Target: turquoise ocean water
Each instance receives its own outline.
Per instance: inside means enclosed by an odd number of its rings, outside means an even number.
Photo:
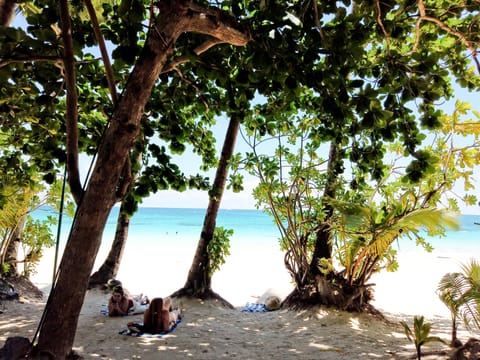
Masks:
[[[205,214],[205,209],[176,208],[140,208],[131,220],[129,232],[129,245],[143,247],[152,244],[158,245],[195,246],[200,234]],[[231,240],[231,246],[269,246],[278,244],[279,232],[271,217],[259,210],[220,210],[216,225],[235,230]],[[426,238],[438,252],[466,252],[476,256],[480,256],[480,226],[474,223],[480,221],[480,215],[461,215],[459,218],[460,230],[448,230],[445,237]],[[115,207],[110,215],[104,231],[103,244],[109,244],[114,235],[119,208]],[[62,224],[60,242],[66,241],[73,219],[64,216]],[[402,237],[396,245],[400,251],[413,251],[415,247],[414,241]],[[37,218],[41,218],[53,212],[43,208],[36,211],[33,215]],[[55,235],[58,229],[55,227],[51,229]]]

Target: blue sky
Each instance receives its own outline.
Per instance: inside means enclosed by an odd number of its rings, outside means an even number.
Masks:
[[[208,204],[208,197],[206,193],[198,191],[191,190],[180,193],[173,191],[162,191],[155,194],[144,200],[141,206],[150,207],[177,207],[200,208],[206,208]],[[256,179],[252,177],[246,177],[244,185],[245,189],[242,193],[237,194],[227,190],[222,200],[222,208],[227,209],[251,209],[255,208],[255,201],[251,194],[257,183]],[[446,103],[441,106],[447,114],[451,114],[456,100],[467,101],[474,105],[474,109],[480,112],[480,108],[477,104],[476,99],[477,95],[457,87],[455,97],[450,102]],[[196,173],[199,160],[194,154],[185,151],[185,154],[178,158],[178,164],[185,173],[190,174]],[[221,148],[227,125],[227,120],[220,118],[214,131],[217,141],[218,154]],[[480,214],[480,205],[467,207],[461,206],[462,213],[467,214]],[[237,140],[236,148],[236,152],[242,152],[248,150],[248,147],[240,135]],[[475,170],[476,188],[480,187],[480,169]],[[457,194],[462,195],[464,191],[458,186]],[[209,175],[212,181],[214,177],[214,170]]]

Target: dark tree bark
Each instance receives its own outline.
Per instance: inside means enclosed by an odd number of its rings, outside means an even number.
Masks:
[[[188,1],[159,2],[161,18],[149,33],[142,52],[128,80],[123,95],[116,108],[99,149],[97,161],[82,200],[79,205],[58,271],[57,280],[53,287],[45,309],[38,340],[37,350],[51,353],[55,358],[64,359],[71,351],[73,344],[80,312],[88,285],[89,278],[101,241],[102,233],[110,211],[116,200],[116,190],[122,170],[139,131],[141,117],[154,85],[167,60],[172,54],[177,39],[183,32],[193,32],[207,34],[236,46],[244,46],[249,40],[249,36],[244,34],[229,16],[223,13],[199,8]]]
[[[116,278],[123,255],[127,240],[131,216],[126,210],[125,196],[131,190],[134,183],[138,177],[138,173],[133,175],[129,157],[123,169],[122,183],[124,191],[117,192],[117,197],[120,196],[122,200],[117,219],[117,224],[114,239],[110,251],[100,269],[91,276],[89,282],[89,288],[95,287],[104,288],[109,279]],[[140,162],[143,156],[139,155],[137,160]]]
[[[64,76],[67,91],[66,104],[66,128],[67,166],[68,170],[67,174],[67,178],[71,193],[77,204],[80,202],[83,194],[83,188],[80,179],[79,170],[78,147],[78,140],[79,136],[78,131],[78,96],[76,86],[76,75],[74,54],[72,32],[69,10],[68,0],[60,0],[61,33],[64,50],[63,58]]]
[[[13,20],[14,18],[14,13],[16,5],[16,1],[14,0],[0,0],[0,26],[9,26]]]
[[[319,226],[317,230],[315,247],[309,269],[309,274],[308,279],[313,280],[318,276],[324,276],[318,269],[318,261],[323,258],[331,260],[332,254],[331,234],[329,229],[328,222],[333,214],[333,210],[331,206],[327,204],[325,207],[326,219]],[[328,173],[328,177],[323,196],[324,199],[335,198],[336,183],[338,175],[335,171],[338,159],[338,154],[337,156],[338,148],[336,143],[332,142],[330,146],[328,166],[327,169]]]
[[[96,287],[103,288],[109,279],[116,278],[127,241],[130,221],[130,216],[124,212],[124,205],[123,201],[118,214],[115,237],[108,255],[99,269],[90,277],[89,284],[89,288]]]
[[[188,274],[187,280],[183,288],[173,294],[172,296],[191,296],[203,299],[212,298],[217,299],[222,301],[225,306],[234,307],[223,299],[211,289],[211,278],[209,266],[209,258],[207,250],[210,242],[213,238],[217,217],[225,187],[228,173],[228,165],[234,150],[240,124],[240,120],[236,114],[230,120],[223,146],[213,185],[210,191],[210,198],[201,233],[194,258]]]

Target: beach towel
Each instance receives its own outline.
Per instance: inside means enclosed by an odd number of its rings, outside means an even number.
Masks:
[[[118,334],[123,335],[137,337],[161,338],[162,338],[174,331],[178,325],[181,321],[181,319],[178,319],[174,325],[173,325],[169,331],[159,334],[154,334],[143,332],[141,330],[143,323],[134,323],[130,326],[131,328],[136,327],[140,331],[133,331],[128,328],[120,330]]]
[[[255,303],[251,303],[247,302],[246,306],[240,311],[245,312],[266,312],[268,311],[265,305],[266,304]]]

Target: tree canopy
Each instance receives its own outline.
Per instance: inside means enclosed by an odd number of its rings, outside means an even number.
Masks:
[[[435,185],[442,184],[440,163],[446,175],[454,166],[441,160],[442,153],[425,147],[426,134],[441,129],[448,121],[437,105],[453,96],[453,83],[474,91],[480,86],[477,59],[479,2],[466,0],[450,1],[230,1],[214,2],[125,0],[117,2],[64,1],[38,0],[24,3],[27,28],[2,27],[0,55],[2,156],[0,166],[20,181],[32,181],[31,172],[40,173],[46,183],[52,183],[66,162],[70,188],[79,205],[70,240],[62,260],[60,276],[53,289],[40,334],[39,348],[64,356],[73,342],[76,321],[108,212],[125,194],[134,172],[139,174],[131,192],[132,204],[152,192],[171,187],[181,190],[188,186],[206,188],[206,181],[201,176],[186,178],[169,156],[184,152],[188,145],[203,158],[203,166],[215,165],[211,127],[218,115],[225,113],[240,119],[245,136],[250,136],[254,150],[245,157],[239,155],[230,160],[267,179],[256,192],[261,202],[264,195],[303,216],[316,215],[316,221],[298,234],[299,244],[309,243],[309,253],[300,254],[302,271],[293,270],[299,289],[314,285],[328,291],[323,281],[331,279],[320,265],[331,262],[334,237],[333,221],[350,210],[343,205],[350,200],[376,225],[388,225],[402,199],[412,200],[416,195],[408,187],[419,189],[424,205],[433,207],[438,199]],[[86,188],[79,183],[78,152],[98,155]],[[396,153],[405,158],[404,171],[392,189],[384,186],[392,168],[387,153]],[[383,212],[366,201],[376,188],[391,197]],[[255,150],[267,138],[275,138],[279,145],[275,154],[262,154]],[[112,61],[92,50],[105,39]],[[478,152],[473,152],[460,158],[467,167],[478,162]],[[288,181],[294,180],[296,185],[290,188],[278,177],[289,163]],[[241,190],[241,172],[231,174],[231,186]],[[302,248],[295,245],[288,256],[297,257]],[[67,303],[69,318],[55,305]],[[348,309],[360,290],[342,304]],[[313,199],[306,210],[303,199]],[[468,170],[463,174],[468,185]],[[63,341],[54,344],[52,337]]]

